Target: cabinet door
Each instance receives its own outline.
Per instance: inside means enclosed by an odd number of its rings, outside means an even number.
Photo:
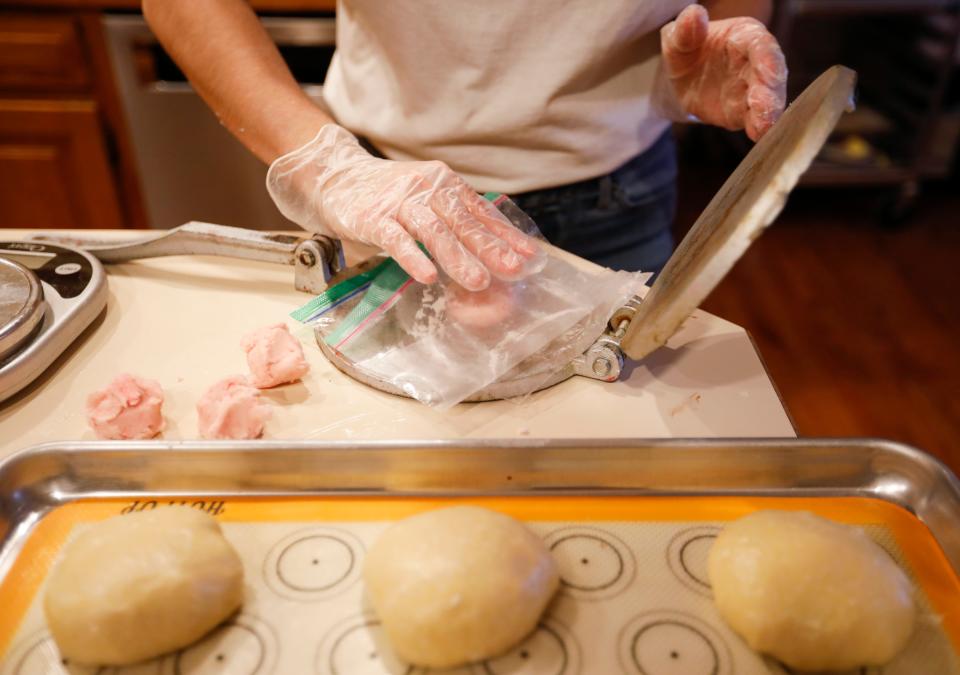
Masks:
[[[79,90],[87,87],[90,81],[78,21],[69,17],[34,15],[0,14],[0,88],[35,91],[64,90]]]
[[[0,227],[43,228],[122,228],[121,215],[112,173],[105,150],[96,105],[92,100],[0,100]]]

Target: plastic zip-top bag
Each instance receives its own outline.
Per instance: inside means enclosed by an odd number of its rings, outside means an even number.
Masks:
[[[544,255],[535,272],[516,282],[495,280],[486,291],[468,292],[442,274],[438,282],[427,286],[413,281],[392,259],[386,258],[362,274],[338,284],[290,315],[299,321],[313,325],[321,339],[369,377],[387,384],[426,404],[442,409],[451,407],[502,378],[523,378],[528,389],[515,391],[517,395],[533,391],[550,376],[588,348],[604,330],[612,313],[635,293],[649,275],[576,265],[565,255]],[[542,239],[531,219],[505,196],[493,196],[494,203],[519,229]]]

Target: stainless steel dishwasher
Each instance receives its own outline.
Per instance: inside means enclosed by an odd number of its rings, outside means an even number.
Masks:
[[[137,167],[151,227],[170,228],[193,219],[259,229],[290,229],[296,227],[276,210],[265,189],[266,166],[249,153],[216,119],[139,15],[106,15],[103,20],[114,74],[135,149]],[[335,47],[335,19],[331,17],[262,18],[262,22],[297,79],[312,98],[322,103],[322,84]]]

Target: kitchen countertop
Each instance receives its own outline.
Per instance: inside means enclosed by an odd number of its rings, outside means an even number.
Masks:
[[[305,328],[292,329],[302,338],[311,369],[304,381],[265,392],[275,411],[265,436],[272,439],[383,440],[498,438],[758,437],[797,435],[748,334],[739,326],[698,310],[668,344],[638,364],[628,362],[619,381],[610,383],[576,377],[522,400],[460,405],[442,413],[413,401],[376,391],[347,377],[326,361]],[[0,457],[45,441],[94,439],[84,417],[85,397],[123,371],[158,380],[166,392],[164,440],[198,438],[195,404],[203,390],[222,377],[246,372],[245,356],[238,344],[243,333],[282,320],[310,297],[293,289],[293,269],[273,264],[200,256],[177,256],[107,266],[109,291],[106,310],[67,352],[24,391],[0,405]],[[122,237],[143,236],[143,232],[83,232]],[[26,231],[7,230],[0,236],[12,240],[25,238]]]

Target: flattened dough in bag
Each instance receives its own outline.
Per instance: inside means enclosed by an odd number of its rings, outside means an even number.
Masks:
[[[531,357],[538,359],[542,377],[529,379],[532,388],[568,363],[568,349],[553,349],[554,340],[563,337],[576,355],[585,351],[604,330],[612,313],[637,292],[648,275],[596,268],[581,269],[560,258],[550,256],[543,270],[511,285],[498,282],[474,298],[447,279],[430,286],[412,285],[398,294],[398,299],[379,319],[359,326],[349,341],[338,344],[336,348],[374,379],[383,380],[423,403],[446,410],[494,382]],[[529,391],[515,391],[517,396]]]

